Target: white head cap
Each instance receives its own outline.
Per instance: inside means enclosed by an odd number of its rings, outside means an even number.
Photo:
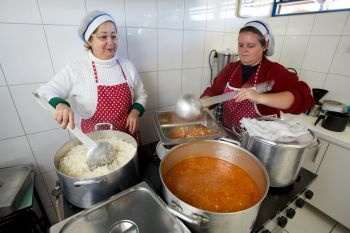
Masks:
[[[90,12],[83,18],[78,30],[79,37],[86,43],[89,39],[91,35],[96,29],[98,27],[103,23],[107,21],[111,21],[116,25],[115,21],[113,17],[107,13],[103,11],[96,10],[91,12]]]
[[[272,56],[274,52],[274,47],[275,43],[271,28],[270,27],[267,23],[261,20],[255,20],[248,22],[243,26],[245,27],[250,26],[255,28],[261,32],[261,33],[264,37],[267,43],[268,42],[269,42],[269,46],[266,52],[267,57],[268,56]]]

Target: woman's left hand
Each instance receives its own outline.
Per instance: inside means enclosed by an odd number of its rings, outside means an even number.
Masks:
[[[258,102],[258,99],[260,95],[260,93],[257,93],[254,89],[250,88],[242,88],[237,94],[234,98],[237,102],[239,102],[245,100],[249,100],[256,103]]]
[[[126,129],[128,129],[131,134],[135,134],[138,131],[139,127],[139,113],[136,109],[132,109],[127,118]]]

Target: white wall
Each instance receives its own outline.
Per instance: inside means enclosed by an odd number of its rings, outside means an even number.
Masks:
[[[238,29],[249,19],[236,18],[235,13],[235,0],[104,0],[0,0],[0,89],[1,109],[0,132],[0,167],[33,163],[37,172],[36,186],[52,221],[54,221],[53,202],[49,195],[57,178],[53,166],[53,157],[58,148],[70,139],[68,132],[58,128],[49,113],[39,107],[33,98],[31,92],[47,81],[70,60],[84,55],[85,51],[76,33],[77,26],[85,13],[95,9],[108,11],[116,18],[121,34],[121,45],[119,53],[134,62],[140,73],[150,97],[146,113],[142,118],[142,137],[144,144],[158,139],[153,126],[151,111],[162,109],[171,109],[176,101],[182,94],[190,92],[199,95],[208,84],[210,73],[208,66],[208,55],[211,49],[221,50],[230,48],[236,51]],[[349,11],[335,13],[312,14],[301,16],[279,17],[266,19],[271,25],[276,37],[276,52],[272,59],[281,63],[287,67],[297,68],[301,79],[305,80],[311,87],[320,87],[330,91],[325,98],[339,101],[350,105],[350,93],[347,89],[350,85],[350,22]]]

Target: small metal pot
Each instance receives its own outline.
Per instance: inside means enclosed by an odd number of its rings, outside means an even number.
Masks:
[[[319,103],[315,103],[313,107],[307,111],[307,115],[312,116],[316,116],[316,117],[320,114],[322,107],[322,103],[318,102]]]
[[[81,143],[76,139],[72,139],[60,148],[55,155],[54,160],[54,166],[59,179],[63,187],[63,192],[66,199],[72,204],[81,208],[87,208],[119,192],[136,184],[139,179],[139,174],[137,156],[137,150],[130,161],[122,167],[102,176],[91,178],[80,178],[67,176],[58,169],[58,165],[61,158],[73,147]],[[137,148],[137,143],[135,139],[128,134],[119,131],[107,130],[103,130],[99,131],[96,131],[86,134],[93,139],[116,137],[132,144]]]
[[[306,155],[313,156],[317,153],[321,144],[320,143],[313,132],[311,131],[306,135],[301,137],[297,140],[292,142],[277,142],[250,135],[245,130],[240,139],[242,147],[246,149],[256,156],[263,164],[266,168],[269,175],[271,187],[285,187],[291,185],[296,179],[301,167],[303,156]]]
[[[247,232],[251,232],[261,203],[267,193],[269,185],[269,179],[265,168],[256,157],[249,152],[242,148],[229,142],[212,140],[204,140],[202,141],[190,142],[179,145],[171,149],[162,160],[160,164],[160,175],[163,189],[163,194],[168,205],[168,210],[186,222],[193,232],[208,233]],[[187,158],[196,157],[204,157],[220,158],[238,166],[248,173],[257,185],[260,194],[259,201],[251,207],[238,212],[222,213],[211,212],[194,207],[181,200],[170,191],[164,182],[164,179],[168,171],[179,162]]]

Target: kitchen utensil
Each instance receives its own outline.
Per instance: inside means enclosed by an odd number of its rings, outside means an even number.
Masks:
[[[211,140],[195,141],[182,144],[172,148],[164,157],[161,161],[160,166],[160,175],[162,183],[163,196],[168,204],[168,210],[186,222],[192,232],[210,233],[245,232],[251,232],[254,223],[261,203],[267,194],[269,183],[269,178],[265,168],[257,158],[248,151],[238,146],[239,143],[230,140],[224,139],[222,140]],[[259,201],[254,205],[249,208],[237,212],[219,213],[207,211],[192,206],[181,200],[171,192],[165,184],[164,179],[168,171],[181,161],[191,157],[211,157],[221,159],[229,162],[241,168],[250,175],[256,184],[260,194]]]
[[[191,233],[182,222],[167,211],[164,203],[144,181],[112,197],[107,200],[77,214],[57,224],[53,225],[50,229],[50,233],[78,233],[82,232],[87,233],[99,233],[103,232],[114,233],[184,233]]]
[[[322,107],[322,102],[321,104],[320,99],[328,93],[328,91],[324,89],[317,88],[313,88],[312,90],[314,102],[314,106],[310,109],[307,111],[307,115],[314,116],[318,116],[321,111]]]
[[[80,144],[79,140],[75,138],[64,144],[56,153],[54,159],[54,165],[58,177],[62,185],[65,198],[72,204],[81,208],[88,208],[97,203],[119,192],[136,184],[139,178],[139,173],[137,155],[137,149],[131,159],[126,164],[119,168],[112,171],[106,175],[90,178],[82,178],[67,176],[59,170],[59,162],[67,153],[73,147]],[[95,140],[103,138],[116,138],[132,144],[137,148],[137,141],[130,135],[123,132],[111,130],[102,130],[91,132],[87,134],[91,139]]]
[[[313,88],[312,90],[313,96],[313,100],[314,98],[315,103],[319,102],[321,98],[325,96],[328,92],[328,90],[317,88]]]
[[[344,131],[349,121],[350,117],[350,115],[342,113],[330,111],[328,111],[324,114],[326,115],[320,115],[317,119],[315,123],[315,127],[322,118],[322,127],[329,130],[337,132],[341,132]]]
[[[217,58],[217,74],[219,74],[222,69],[228,64],[238,59],[238,54],[233,51],[232,51],[228,48],[224,51],[218,51],[216,52]]]
[[[163,111],[153,112],[153,117],[157,132],[159,136],[160,140],[165,145],[175,145],[193,140],[201,140],[219,138],[227,136],[221,125],[219,125],[212,114],[207,110],[203,110],[201,118],[197,120],[193,121],[187,121],[183,120],[176,115],[175,112]],[[199,127],[203,126],[209,129],[213,132],[213,134],[188,138],[184,137],[185,138],[172,138],[172,132],[180,128],[189,127]]]
[[[191,121],[197,119],[201,116],[202,112],[202,108],[208,107],[218,103],[233,99],[236,93],[227,93],[221,95],[205,98],[200,99],[191,94],[187,94],[182,97],[177,101],[176,105],[176,109],[175,111],[178,116],[185,120]],[[263,93],[271,90],[273,85],[273,80],[268,82],[264,82],[256,85],[256,87],[251,87],[259,93]]]
[[[316,116],[316,117],[320,114],[322,107],[322,103],[318,102],[316,103],[314,103],[313,107],[307,111],[307,115],[312,116]]]
[[[6,216],[16,211],[21,201],[24,196],[27,189],[31,183],[31,179],[30,174],[33,168],[32,166],[21,166],[17,167],[0,168],[0,217]]]
[[[322,103],[322,111],[324,112],[331,111],[335,112],[344,113],[346,110],[346,105],[337,101],[329,100],[324,100]]]
[[[111,163],[113,159],[113,148],[111,144],[107,142],[96,142],[92,140],[77,127],[73,129],[71,129],[69,125],[67,127],[71,133],[83,143],[88,149],[86,160],[87,163],[91,170],[95,169],[95,168],[106,165]],[[55,112],[55,108],[54,108],[42,97],[37,93],[33,93],[37,100],[53,113]]]
[[[320,146],[321,145],[312,131],[305,135],[299,137],[293,141],[283,142],[285,141],[274,141],[255,136],[251,136],[248,132],[243,129],[243,132],[240,140],[241,146],[249,151],[259,159],[266,168],[270,178],[270,187],[285,187],[291,185],[296,179],[300,169],[303,156],[312,156],[317,153]],[[281,119],[273,119],[277,121]]]

